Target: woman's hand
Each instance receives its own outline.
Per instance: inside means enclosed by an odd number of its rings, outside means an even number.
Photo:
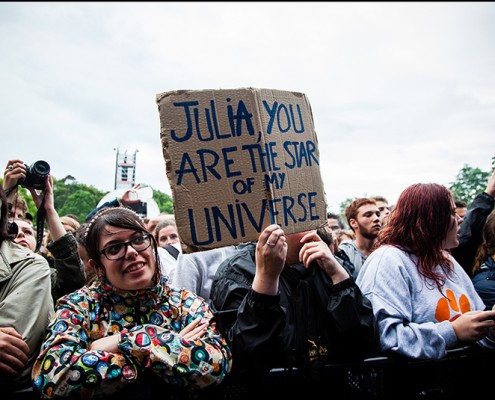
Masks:
[[[252,289],[259,293],[270,295],[276,295],[278,292],[279,277],[285,265],[288,247],[285,235],[279,225],[273,224],[265,228],[259,237],[256,247],[256,273],[252,285]]]
[[[120,336],[118,333],[113,335],[104,337],[96,340],[90,344],[89,350],[99,350],[107,352],[115,353],[119,353],[118,345],[120,340]]]
[[[480,340],[487,336],[489,330],[495,328],[495,311],[492,310],[488,311],[470,311],[462,314],[451,322],[455,333],[459,341],[470,342]]]
[[[198,339],[203,336],[206,332],[209,325],[209,321],[198,318],[189,323],[182,331],[180,331],[179,335],[186,339],[193,340]],[[96,340],[90,344],[89,350],[99,350],[114,353],[120,353],[118,347],[120,339],[120,334],[115,334],[113,335],[104,337]]]
[[[190,323],[182,330],[178,333],[185,339],[193,340],[201,338],[207,331],[209,325],[209,321],[202,321],[201,318],[197,318]]]
[[[319,266],[331,279],[333,284],[336,284],[344,280],[349,278],[349,275],[343,267],[335,258],[329,247],[319,236],[316,231],[311,231],[303,236],[300,241],[304,244],[300,251],[299,255],[300,261],[304,264],[306,268],[314,262],[316,262]]]

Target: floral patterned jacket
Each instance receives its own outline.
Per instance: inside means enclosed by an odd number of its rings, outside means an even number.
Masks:
[[[165,283],[167,278],[162,277],[160,283],[150,290],[125,291],[114,288],[109,282],[97,281],[59,299],[54,317],[47,328],[47,334],[32,372],[33,385],[46,399],[57,396],[83,398],[104,396],[118,391],[131,383],[142,382],[148,371],[170,385],[192,389],[199,389],[220,383],[231,370],[231,350],[217,329],[212,313],[203,299],[186,290],[171,288]],[[181,337],[178,333],[196,318],[211,321],[207,331],[199,340],[188,340]],[[89,349],[94,340],[110,335],[120,335],[119,352],[114,353]]]

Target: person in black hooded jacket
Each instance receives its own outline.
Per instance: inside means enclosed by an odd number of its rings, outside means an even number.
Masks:
[[[469,206],[467,214],[464,217],[459,229],[459,246],[451,250],[452,254],[470,277],[474,275],[473,266],[477,251],[483,241],[482,234],[487,218],[494,209],[495,203],[495,168],[488,180],[486,188],[484,192],[478,194]]]
[[[279,225],[273,224],[263,230],[257,243],[250,244],[220,265],[215,276],[210,297],[210,305],[233,352],[233,363],[232,378],[253,382],[253,378],[260,378],[274,368],[297,370],[300,378],[311,379],[312,387],[319,377],[325,364],[336,362],[352,362],[379,354],[379,339],[371,304],[362,294],[348,270],[336,260],[326,243],[313,231],[285,235]]]

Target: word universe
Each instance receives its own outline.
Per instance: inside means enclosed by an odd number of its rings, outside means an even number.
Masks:
[[[283,228],[291,224],[312,221],[318,221],[323,222],[322,216],[318,214],[315,199],[318,193],[299,193],[296,198],[289,196],[272,199],[261,199],[261,206],[256,213],[250,208],[248,203],[236,200],[234,204],[228,204],[221,206],[206,207],[201,210],[188,209],[188,214],[192,244],[196,246],[206,246],[216,242],[232,239],[242,242],[248,228],[253,228],[260,233],[264,227],[268,225],[267,220],[270,224],[277,223]]]

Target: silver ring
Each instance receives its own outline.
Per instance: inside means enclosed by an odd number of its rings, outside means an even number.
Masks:
[[[13,165],[9,165],[8,167],[9,171],[12,171],[13,169]]]
[[[274,244],[273,244],[268,241],[267,240],[266,245],[270,247],[274,247],[276,245]]]

